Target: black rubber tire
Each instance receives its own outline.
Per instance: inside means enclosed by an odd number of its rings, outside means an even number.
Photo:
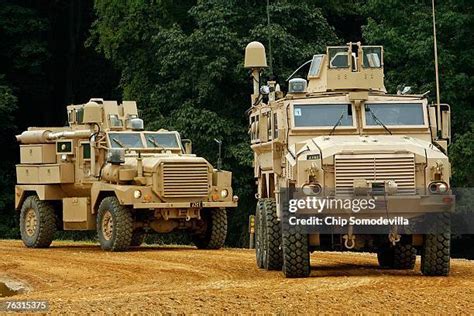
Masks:
[[[265,199],[263,209],[264,207],[264,215],[265,235],[263,240],[265,244],[264,249],[264,253],[263,264],[265,269],[270,270],[281,270],[282,268],[283,262],[281,245],[282,241],[281,228],[280,222],[278,220],[276,212],[276,203],[275,199]]]
[[[128,249],[131,245],[133,229],[133,218],[129,208],[120,204],[119,200],[114,196],[103,198],[98,209],[96,226],[99,242],[102,249],[108,251],[123,251]],[[102,222],[104,215],[110,212],[113,226],[112,235],[110,239],[105,238],[102,228]]]
[[[416,248],[409,244],[403,244],[397,243],[394,248],[394,255],[393,268],[403,270],[403,269],[408,270],[414,269],[416,261]]]
[[[394,248],[392,247],[386,246],[379,249],[378,249],[377,253],[377,257],[379,265],[382,268],[387,268],[385,269],[393,268],[394,258]]]
[[[131,242],[130,246],[133,247],[138,247],[142,245],[146,236],[145,232],[141,229],[133,230]]]
[[[448,276],[450,269],[450,239],[451,235],[450,226],[450,218],[449,214],[444,213],[437,216],[437,224],[438,228],[435,234],[426,234],[424,237],[424,243],[421,256],[421,271],[424,276]]]
[[[297,227],[293,227],[289,230],[283,228],[282,239],[283,264],[282,271],[286,278],[302,278],[310,276],[310,259],[308,235],[301,231],[301,229]]]
[[[401,244],[400,242],[393,246],[386,246],[380,249],[377,253],[377,257],[379,264],[380,268],[395,269],[401,269],[399,270],[408,269],[413,269],[415,265],[416,259],[416,248],[409,244]]]
[[[40,200],[38,196],[33,195],[27,197],[23,203],[20,214],[20,231],[22,240],[25,245],[30,248],[46,248],[50,246],[54,238],[54,235],[56,231],[56,218],[55,211],[49,202]],[[37,221],[36,229],[30,237],[26,231],[26,226],[25,217],[30,209],[34,211]]]
[[[256,209],[255,224],[255,238],[256,260],[258,268],[264,268],[264,252],[265,254],[264,245],[265,245],[264,240],[264,233],[265,235],[264,228],[264,205],[265,199],[259,199],[257,203]]]
[[[202,218],[206,221],[206,231],[202,234],[197,234],[192,236],[193,241],[198,249],[219,249],[224,246],[227,234],[227,214],[226,209],[207,209],[201,214]]]

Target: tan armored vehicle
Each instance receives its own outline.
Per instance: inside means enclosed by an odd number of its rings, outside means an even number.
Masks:
[[[101,99],[91,99],[87,104],[67,106],[69,126],[60,128],[31,128],[16,137],[20,143],[20,164],[16,166],[17,176],[15,206],[20,212],[20,226],[23,242],[28,247],[38,248],[50,246],[56,229],[73,230],[97,230],[100,245],[104,250],[117,251],[140,245],[146,233],[166,233],[176,231],[188,231],[198,248],[218,249],[224,244],[227,231],[226,207],[236,207],[238,198],[233,195],[231,184],[231,172],[216,169],[206,160],[191,153],[191,141],[181,139],[178,132],[165,130],[153,131],[143,131],[143,122],[138,116],[137,107],[135,101],[125,101],[121,104]]]
[[[350,43],[346,46],[328,47],[326,53],[314,55],[306,64],[310,66],[306,78],[293,78],[287,82],[288,90],[285,95],[276,81],[261,82],[261,73],[267,66],[264,46],[259,42],[251,42],[245,49],[245,67],[251,69],[254,88],[249,111],[249,131],[254,157],[254,174],[257,181],[256,244],[257,265],[262,268],[282,270],[287,277],[304,277],[310,274],[310,252],[316,249],[359,249],[377,251],[380,265],[387,268],[402,269],[413,269],[418,248],[421,255],[421,272],[426,275],[447,275],[449,271],[450,249],[450,231],[449,214],[453,209],[454,201],[449,182],[451,171],[446,148],[450,139],[450,107],[446,104],[429,104],[426,95],[409,94],[409,87],[395,95],[387,94],[384,84],[383,51],[382,46],[363,46],[359,43]],[[372,204],[368,211],[348,210],[337,203],[310,209],[304,201],[302,208],[291,209],[293,200],[300,195],[327,203],[345,199],[354,204],[355,198]],[[329,230],[313,229],[319,221],[314,216],[321,218]],[[416,227],[411,232],[406,226],[407,221]],[[378,222],[381,216],[392,220]],[[367,229],[356,232],[363,226]],[[436,230],[426,229],[435,226]],[[416,229],[420,225],[425,229]],[[294,218],[300,213],[301,218]]]

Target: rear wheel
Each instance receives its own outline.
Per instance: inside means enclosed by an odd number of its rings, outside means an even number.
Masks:
[[[393,269],[413,269],[415,265],[416,259],[416,249],[412,245],[408,244],[403,244],[397,243],[394,247],[386,246],[378,250],[377,256],[380,267],[384,268]]]
[[[227,216],[226,209],[207,209],[202,214],[202,218],[205,223],[205,230],[200,234],[196,234],[192,236],[193,241],[197,248],[202,249],[219,249],[223,247],[226,239],[227,233]]]
[[[130,209],[120,204],[120,203],[116,197],[106,197],[101,202],[98,210],[97,219],[97,230],[99,242],[102,249],[108,251],[122,251],[128,249],[130,246],[132,241],[133,225],[133,218]]]
[[[146,236],[145,232],[141,229],[136,229],[138,230],[134,230],[132,234],[131,245],[129,246],[136,247],[141,246],[143,243]]]
[[[282,240],[280,223],[278,220],[276,212],[276,203],[275,199],[266,199],[264,202],[264,215],[265,234],[263,240],[265,244],[264,248],[265,250],[264,254],[263,263],[264,267],[268,270],[281,270],[283,262],[282,255],[281,244]]]
[[[431,276],[448,276],[450,269],[450,219],[449,214],[440,214],[436,216],[437,223],[434,223],[437,227],[435,234],[428,234],[424,236],[424,243],[421,256],[421,271],[424,275]]]
[[[33,248],[45,248],[49,247],[53,240],[56,229],[56,216],[53,208],[49,202],[40,200],[38,196],[34,195],[26,198],[22,205],[20,216],[20,230],[23,243],[28,247]]]
[[[265,225],[264,224],[264,205],[265,199],[259,199],[257,203],[256,210],[256,229],[255,240],[256,258],[257,266],[260,268],[264,268],[264,252],[265,254],[264,245],[264,233],[265,235],[264,229]]]

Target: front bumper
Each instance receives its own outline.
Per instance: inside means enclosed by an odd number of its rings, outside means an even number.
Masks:
[[[228,208],[237,207],[237,202],[232,201],[220,202],[212,202],[209,201],[205,202],[174,202],[152,203],[134,203],[133,206],[134,209],[158,209],[177,208],[181,209],[192,208]]]

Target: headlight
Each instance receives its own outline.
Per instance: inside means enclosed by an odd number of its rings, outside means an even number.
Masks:
[[[318,195],[322,192],[322,188],[320,184],[307,184],[303,185],[302,189],[305,195]]]
[[[133,196],[134,194],[134,197],[135,199],[139,199],[142,195],[141,191],[139,190],[135,190]]]
[[[430,183],[428,188],[431,194],[440,194],[445,193],[447,192],[449,188],[447,184],[443,182],[434,182]]]
[[[223,189],[223,191],[222,189],[220,193],[221,197],[221,198],[225,198],[227,197],[229,193],[227,189]]]

